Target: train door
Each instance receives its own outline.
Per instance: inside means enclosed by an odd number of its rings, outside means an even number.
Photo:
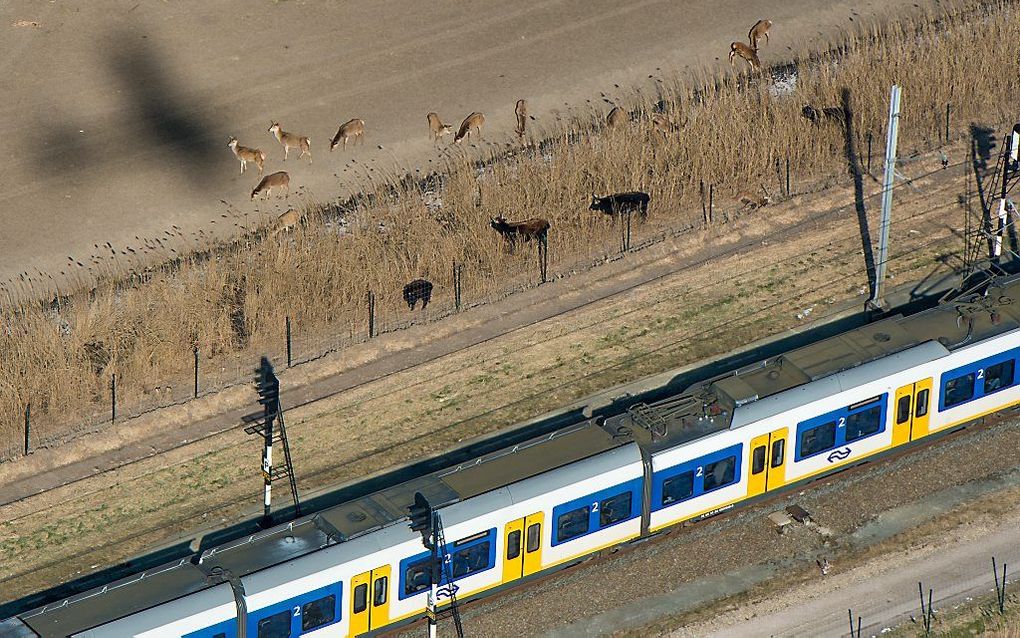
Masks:
[[[900,387],[896,392],[894,408],[892,445],[896,446],[928,435],[932,381],[932,377]]]
[[[387,624],[389,620],[389,596],[391,568],[388,564],[358,575],[351,579],[350,625],[349,634],[351,638],[365,633],[373,629],[377,629]]]
[[[761,494],[768,490],[780,487],[785,483],[785,467],[787,428],[782,428],[770,433],[757,436],[751,442],[750,446],[748,492],[749,497]]]
[[[525,517],[509,522],[505,527],[504,537],[505,545],[503,567],[502,582],[506,583],[521,578],[523,574],[524,562],[524,539]]]
[[[544,521],[544,512],[538,512],[525,517],[523,576],[528,576],[541,570],[542,566],[541,556],[542,550],[542,541]]]

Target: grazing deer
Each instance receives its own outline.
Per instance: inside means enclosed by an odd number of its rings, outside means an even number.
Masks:
[[[295,209],[290,209],[279,216],[274,224],[272,231],[270,232],[270,236],[274,236],[282,232],[287,231],[295,227],[302,220],[302,214]]]
[[[310,151],[310,138],[286,132],[284,132],[278,122],[273,121],[268,131],[274,135],[280,144],[284,147],[285,151],[284,162],[288,157],[290,148],[300,149],[299,159],[307,154],[311,164],[312,158]]]
[[[509,222],[501,215],[490,220],[490,226],[508,241],[513,250],[518,239],[522,239],[527,242],[534,238],[544,247],[547,243],[547,234],[551,225],[546,219],[535,218],[516,222]]]
[[[647,214],[650,197],[646,192],[624,192],[609,195],[605,197],[598,197],[593,193],[589,210],[602,212],[614,218],[621,213],[626,212],[632,213],[636,211],[641,220],[647,219]]]
[[[431,112],[426,115],[431,137],[434,142],[438,142],[443,136],[452,133],[452,128],[450,125],[442,123],[437,113]]]
[[[607,116],[606,120],[608,128],[613,129],[624,125],[629,122],[629,116],[624,110],[617,106],[612,109]]]
[[[341,140],[343,141],[343,148],[345,151],[348,140],[353,138],[356,143],[360,141],[363,143],[363,138],[365,127],[364,121],[358,118],[354,118],[341,125],[331,141],[330,150],[331,152],[339,145]]]
[[[408,304],[409,309],[413,311],[418,300],[423,301],[422,310],[426,308],[431,299],[433,284],[427,280],[423,279],[416,279],[405,285],[402,292],[404,300]]]
[[[757,49],[752,48],[741,42],[731,42],[731,50],[729,54],[729,60],[731,67],[734,66],[734,60],[737,55],[747,62],[753,71],[757,71],[762,67],[757,53]]]
[[[515,132],[520,140],[523,141],[526,133],[526,124],[528,115],[527,102],[523,99],[519,99],[516,103],[515,112],[517,123]]]
[[[280,171],[263,177],[251,194],[251,199],[254,200],[258,196],[265,191],[267,198],[270,196],[273,188],[277,188],[281,190],[289,191],[289,186],[290,178],[288,173],[284,171]]]
[[[462,123],[457,133],[454,138],[454,143],[460,143],[465,137],[469,137],[472,129],[477,132],[479,139],[482,139],[481,129],[485,121],[485,115],[479,112],[474,112],[467,117]]]
[[[750,47],[756,51],[759,47],[759,42],[763,36],[768,44],[769,40],[769,30],[773,24],[772,20],[764,19],[755,23],[749,31],[749,41]]]
[[[664,114],[653,114],[650,119],[653,127],[664,135],[667,136],[674,132],[674,126],[670,120]]]
[[[760,195],[745,191],[738,193],[737,200],[741,204],[741,210],[755,210],[770,205],[772,202],[771,195],[765,187],[761,185],[762,193],[764,194]]]
[[[258,166],[260,178],[263,173],[266,154],[260,150],[239,145],[238,140],[234,137],[230,137],[227,145],[232,151],[235,156],[240,162],[240,173],[243,174],[246,168],[246,163],[251,162]]]

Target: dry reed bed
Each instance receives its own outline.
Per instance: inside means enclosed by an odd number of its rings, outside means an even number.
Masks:
[[[846,175],[842,127],[830,122],[815,126],[800,116],[805,102],[820,107],[840,105],[842,90],[850,90],[859,145],[868,130],[882,137],[889,85],[897,81],[905,90],[900,151],[933,147],[939,137],[945,105],[951,102],[957,131],[972,121],[1001,122],[1013,117],[1020,86],[1001,77],[1020,57],[1020,8],[1007,4],[887,25],[848,39],[833,56],[801,57],[802,62],[760,79],[732,76],[660,83],[657,95],[638,95],[635,100],[636,122],[623,131],[602,131],[595,113],[577,119],[538,150],[496,158],[492,150],[484,167],[464,155],[451,155],[435,190],[408,181],[386,184],[348,211],[342,232],[313,209],[305,226],[293,234],[241,242],[206,259],[189,258],[131,285],[112,279],[61,299],[60,305],[8,304],[0,333],[0,458],[11,457],[20,445],[24,405],[31,401],[35,433],[42,439],[56,439],[83,427],[107,406],[110,374],[118,374],[120,402],[139,405],[152,398],[157,379],[175,385],[173,396],[180,398],[191,374],[192,348],[197,344],[215,383],[238,382],[235,371],[264,351],[279,353],[286,315],[303,334],[353,338],[364,331],[366,291],[376,291],[380,317],[407,316],[399,294],[403,284],[419,276],[434,281],[439,310],[452,304],[452,263],[464,264],[463,292],[466,303],[536,282],[537,270],[531,247],[511,253],[487,223],[499,213],[513,219],[540,216],[551,220],[550,271],[563,272],[619,249],[619,229],[586,209],[591,193],[638,189],[652,194],[651,222],[634,230],[638,236],[702,223],[700,184],[716,184],[717,209],[732,205],[735,192],[762,184],[777,190],[776,162],[788,160],[799,184]],[[662,107],[680,131],[666,138],[648,124],[646,114]]]

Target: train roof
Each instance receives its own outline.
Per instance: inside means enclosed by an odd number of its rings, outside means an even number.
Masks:
[[[676,446],[722,430],[737,428],[773,415],[797,405],[878,379],[940,357],[969,344],[1020,328],[1020,305],[1013,302],[1020,297],[1020,275],[991,280],[982,290],[960,295],[933,308],[908,316],[897,314],[759,362],[695,385],[679,395],[649,404],[639,403],[613,422],[613,427],[632,430],[643,443],[654,451]]]

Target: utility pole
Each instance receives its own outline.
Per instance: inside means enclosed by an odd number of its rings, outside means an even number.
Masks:
[[[892,194],[894,183],[896,154],[898,135],[898,124],[900,116],[900,101],[901,91],[899,85],[893,85],[891,89],[889,117],[887,128],[887,140],[880,228],[879,256],[876,266],[874,292],[870,301],[873,306],[881,306],[882,294],[887,265],[888,253],[889,228],[891,220]]]

